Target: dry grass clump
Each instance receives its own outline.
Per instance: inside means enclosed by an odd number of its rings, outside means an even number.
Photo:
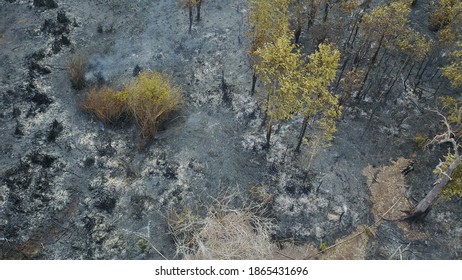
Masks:
[[[409,164],[409,160],[399,157],[397,161],[388,166],[383,166],[375,168],[369,165],[363,170],[363,175],[367,177],[367,182],[371,193],[372,211],[375,218],[377,220],[381,219],[383,214],[392,206],[396,203],[395,207],[390,211],[387,214],[384,218],[393,220],[402,218],[404,215],[404,211],[410,209],[411,205],[405,196],[406,187],[405,178],[401,171],[403,169]]]
[[[127,103],[129,109],[139,125],[141,129],[141,136],[146,139],[153,136],[156,132],[158,127],[158,123],[163,120],[182,103],[182,96],[179,88],[171,84],[168,77],[164,74],[156,72],[144,71],[131,83],[128,89],[129,93]]]
[[[85,86],[85,70],[87,66],[88,62],[87,57],[81,54],[77,54],[77,55],[72,56],[69,62],[69,70],[71,85],[73,89],[79,90],[83,89]]]
[[[109,87],[103,87],[99,89],[94,88],[90,89],[88,93],[84,99],[81,103],[82,108],[91,113],[95,115],[98,119],[107,124],[112,122],[118,119],[126,110],[126,102],[128,94],[126,90],[117,91]]]
[[[203,259],[226,260],[249,259],[271,259],[277,246],[271,242],[270,233],[271,224],[270,220],[259,217],[251,207],[236,210],[230,208],[228,203],[219,203],[218,205],[210,206],[206,217],[200,217],[196,215],[192,215],[190,211],[179,214],[175,213],[170,216],[169,223],[170,232],[174,239],[177,247],[177,252],[186,259]]]
[[[87,95],[81,104],[83,108],[93,114],[99,119],[105,123],[109,123],[118,119],[125,111],[134,117],[141,129],[141,134],[144,140],[154,136],[157,130],[159,122],[163,121],[166,117],[182,103],[182,97],[179,88],[171,84],[167,76],[161,73],[144,71],[127,86],[121,90],[115,90],[109,87],[105,87],[98,89],[90,89]]]
[[[426,234],[411,228],[407,222],[401,221],[402,218],[406,216],[407,211],[413,208],[413,204],[408,199],[406,195],[406,184],[405,177],[401,171],[409,164],[409,160],[401,157],[388,166],[374,167],[368,165],[363,171],[363,175],[367,177],[367,183],[371,192],[371,194],[372,212],[377,222],[383,218],[389,220],[396,221],[397,226],[401,229],[407,238],[413,240],[421,240],[427,238]]]

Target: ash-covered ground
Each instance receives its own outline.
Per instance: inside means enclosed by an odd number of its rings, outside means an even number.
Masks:
[[[373,105],[367,102],[346,106],[332,145],[320,151],[307,174],[308,157],[306,151],[297,156],[294,151],[301,122],[300,118],[280,124],[276,129],[270,149],[263,149],[265,133],[258,97],[250,95],[251,75],[246,34],[246,7],[243,0],[206,0],[202,6],[202,20],[193,24],[192,34],[188,33],[188,13],[171,0],[103,1],[75,1],[65,0],[47,1],[8,0],[0,2],[0,254],[3,259],[158,259],[162,256],[142,242],[148,240],[167,258],[176,258],[174,242],[168,232],[167,219],[170,212],[189,208],[198,209],[229,195],[248,199],[252,187],[261,185],[274,197],[266,214],[275,220],[273,240],[318,244],[324,242],[331,244],[337,239],[350,233],[360,225],[373,223],[369,188],[361,171],[369,164],[375,166],[388,165],[399,157],[416,158],[415,172],[407,176],[409,199],[420,200],[430,189],[435,178],[432,171],[445,147],[423,152],[414,145],[414,137],[417,132],[432,134],[437,131],[438,119],[422,108],[435,104],[431,97],[421,99],[399,86],[394,104],[378,110],[372,121],[368,122]],[[162,71],[172,76],[173,82],[182,88],[186,100],[184,106],[171,117],[148,145],[144,146],[135,122],[128,120],[112,126],[105,126],[78,106],[88,88],[79,91],[71,88],[68,68],[70,58],[78,54],[88,57],[89,64],[85,77],[88,83],[124,84],[140,69]],[[448,201],[440,200],[421,224],[413,225],[417,231],[426,233],[426,238],[417,240],[408,237],[390,220],[379,226],[375,242],[370,242],[367,257],[373,259],[396,257],[396,248],[405,248],[399,256],[406,259],[457,259],[461,257],[462,229],[459,198]]]

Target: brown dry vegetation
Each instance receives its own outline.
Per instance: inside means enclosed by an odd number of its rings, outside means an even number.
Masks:
[[[411,228],[409,224],[400,220],[406,216],[406,212],[413,208],[413,204],[408,199],[405,193],[406,191],[406,186],[405,177],[400,171],[409,164],[409,160],[401,157],[388,166],[374,167],[368,165],[363,171],[363,175],[367,177],[367,181],[371,194],[372,212],[377,222],[382,219],[391,220],[396,222],[398,227],[402,230],[406,237],[413,240],[419,240],[427,238],[426,234]]]
[[[362,172],[366,176],[371,193],[372,211],[376,221],[373,225],[361,225],[354,231],[347,236],[338,239],[332,244],[324,244],[320,245],[306,244],[302,245],[288,242],[283,243],[278,246],[270,238],[271,221],[260,218],[251,208],[237,209],[231,209],[226,202],[209,208],[206,217],[201,217],[188,210],[179,214],[175,212],[170,216],[169,223],[170,232],[176,243],[178,253],[188,259],[311,259],[334,260],[361,260],[367,258],[367,248],[369,243],[375,240],[377,227],[385,220],[394,221],[403,232],[406,238],[412,240],[420,240],[429,238],[425,234],[410,227],[408,223],[399,221],[412,206],[405,195],[406,188],[405,177],[400,171],[410,163],[406,158],[400,158],[388,166],[383,166],[375,168],[369,165]]]
[[[247,207],[238,210],[230,208],[228,199],[224,202],[220,202],[208,208],[207,216],[203,218],[193,214],[190,210],[182,213],[173,213],[168,221],[170,232],[174,239],[177,247],[177,253],[187,259],[219,259],[223,260],[248,259],[270,259],[277,247],[270,239],[270,231],[272,224],[270,220],[262,218],[256,214],[253,208]]]
[[[84,99],[81,103],[82,108],[96,116],[100,120],[106,124],[110,123],[114,121],[120,117],[126,110],[126,102],[127,94],[126,90],[117,91],[109,87],[103,87],[99,89],[91,88],[88,93]]]
[[[163,121],[166,117],[182,103],[182,96],[179,88],[171,84],[168,77],[161,73],[145,71],[132,81],[129,86],[121,90],[117,90],[106,86],[99,89],[91,88],[81,104],[82,108],[96,116],[100,120],[107,124],[117,120],[123,113],[127,112],[131,114],[140,126],[143,139],[147,139],[154,136],[157,130],[159,122]]]
[[[323,248],[309,244],[299,245],[287,242],[282,244],[279,249],[274,252],[273,259],[277,259],[288,260],[289,259],[298,260],[362,260],[366,258],[367,246],[370,240],[375,237],[375,230],[376,224],[370,227],[363,225],[361,225],[354,231],[347,236],[338,239],[331,245],[323,243]]]
[[[69,61],[69,72],[71,84],[72,88],[79,90],[83,89],[85,86],[85,69],[87,66],[88,60],[87,62],[87,57],[81,54],[77,54],[73,56],[72,56]]]
[[[335,244],[326,247],[321,251],[318,247],[311,244],[302,245],[286,242],[278,245],[271,240],[272,221],[261,217],[255,210],[262,209],[258,206],[234,209],[229,206],[229,200],[209,206],[206,217],[202,217],[189,210],[181,212],[171,212],[168,222],[170,232],[176,244],[177,254],[187,259],[203,260],[208,259],[324,259],[366,259],[366,248],[370,237],[374,235],[372,227],[361,226],[355,231],[346,237],[336,240]]]

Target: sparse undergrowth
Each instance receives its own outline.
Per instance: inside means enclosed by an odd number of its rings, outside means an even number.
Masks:
[[[182,104],[182,96],[179,88],[171,84],[167,75],[156,72],[144,71],[127,86],[121,90],[116,90],[109,87],[105,87],[98,89],[90,89],[87,95],[81,104],[82,108],[95,115],[98,119],[107,124],[115,121],[125,112],[129,113],[136,121],[141,129],[141,135],[144,140],[154,136],[157,131],[159,122],[163,121],[168,115]]]

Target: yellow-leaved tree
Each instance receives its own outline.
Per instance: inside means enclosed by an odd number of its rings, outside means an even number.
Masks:
[[[254,66],[256,74],[260,77],[263,85],[264,103],[267,125],[266,146],[269,147],[272,130],[272,126],[279,121],[291,118],[295,113],[300,111],[301,103],[298,97],[301,64],[303,61],[300,53],[290,41],[289,36],[286,34],[277,39],[275,43],[267,43],[261,48],[256,50],[257,62]]]
[[[458,87],[462,85],[462,42],[457,42],[457,44],[456,44],[458,48],[451,53],[452,60],[450,64],[442,68],[443,75],[450,80],[453,87]]]
[[[303,69],[300,82],[300,99],[302,102],[302,108],[301,113],[303,116],[303,123],[296,150],[298,152],[304,139],[307,128],[310,125],[318,129],[323,143],[327,143],[333,138],[333,134],[336,130],[336,121],[340,116],[340,108],[337,97],[328,88],[335,78],[339,65],[340,53],[333,45],[327,44],[320,44],[317,51],[313,54],[309,55],[308,62]]]
[[[289,28],[288,21],[289,23],[288,9],[289,5],[292,0],[246,0],[249,7],[248,18],[249,29],[247,33],[251,40],[249,53],[252,65],[255,65],[256,56],[255,51],[263,46],[267,43],[274,43],[282,36],[289,32]],[[255,87],[257,80],[257,74],[254,67],[253,69],[251,94],[255,93]]]
[[[299,112],[304,118],[303,125],[296,150],[299,150],[309,124],[318,130],[318,134],[326,142],[332,139],[332,135],[336,129],[335,121],[340,115],[337,97],[327,89],[335,76],[338,66],[340,54],[332,45],[320,44],[317,51],[308,57],[308,61],[306,61],[298,48],[290,42],[289,34],[282,36],[274,43],[266,44],[255,52],[258,58],[255,68],[262,81],[264,97],[264,105],[267,121],[266,146],[270,146],[270,139],[273,125],[279,121],[289,119]]]

